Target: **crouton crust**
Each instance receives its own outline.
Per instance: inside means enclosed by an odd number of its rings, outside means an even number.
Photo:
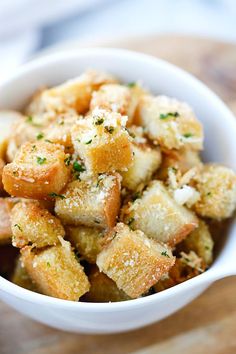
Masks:
[[[111,279],[101,272],[99,270],[96,266],[92,266],[90,270],[88,275],[90,283],[90,288],[89,292],[84,295],[83,300],[89,302],[99,302],[97,303],[106,302],[115,302],[128,300],[130,299],[128,295],[117,287],[116,283]]]
[[[77,180],[70,182],[62,192],[63,194],[63,198],[56,198],[55,211],[64,224],[73,225],[83,225],[91,227],[108,228],[114,227],[120,206],[120,178],[118,174],[112,174],[108,175],[104,174],[97,177],[93,177],[89,176],[89,178],[84,180]]]
[[[8,200],[11,198],[0,198],[0,245],[5,244],[10,244],[11,242],[12,233],[11,228],[10,214],[11,208],[12,206],[10,201]]]
[[[132,298],[137,298],[147,291],[153,285],[158,281],[158,279],[172,267],[175,261],[175,257],[173,257],[171,251],[168,247],[153,240],[147,238],[143,232],[139,230],[133,231],[129,229],[129,227],[119,222],[112,232],[112,236],[113,238],[97,257],[97,264],[100,270],[117,283],[118,288],[123,290],[126,294]]]
[[[22,263],[21,257],[18,257],[14,271],[13,275],[12,276],[11,281],[15,284],[28,290],[35,291],[33,292],[38,292],[38,290],[36,286],[30,277]]]
[[[5,165],[5,163],[0,157],[0,196],[4,191],[2,180],[3,169]]]
[[[3,170],[3,182],[4,188],[10,195],[19,197],[37,199],[50,199],[50,193],[59,193],[68,181],[70,172],[65,163],[66,155],[60,146],[45,142],[36,142],[34,143],[26,143],[22,145],[13,162],[5,166]]]
[[[87,277],[84,272],[83,268],[77,260],[72,250],[69,242],[65,241],[61,244],[40,250],[32,249],[29,245],[21,249],[22,261],[26,270],[38,288],[43,294],[67,300],[76,301],[89,290],[90,285]]]
[[[150,95],[143,95],[140,100],[137,111],[136,123],[140,125],[144,126],[150,139],[158,142],[164,149],[178,149],[182,147],[188,147],[197,150],[201,150],[203,146],[203,129],[201,123],[196,118],[191,108],[185,103],[176,100],[176,99],[165,96],[160,96],[154,97]]]
[[[21,248],[27,245],[31,245],[35,247],[39,248],[51,245],[55,245],[59,243],[59,237],[64,237],[65,233],[64,229],[59,219],[54,216],[46,209],[41,206],[39,202],[35,201],[30,201],[26,202],[20,202],[16,204],[13,208],[11,212],[11,225],[13,238],[12,239],[12,244],[16,247]]]
[[[196,178],[196,188],[200,194],[200,198],[194,207],[196,213],[203,217],[206,217],[220,220],[231,217],[235,211],[236,205],[236,176],[234,172],[230,169],[226,167],[222,166],[218,164],[207,164],[202,167],[200,172]]]
[[[177,204],[160,181],[151,181],[141,197],[142,198],[138,198],[133,202],[123,207],[122,213],[122,217],[125,223],[129,225],[133,229],[138,229],[143,231],[147,236],[162,242],[164,242],[172,246],[180,242],[192,231],[198,226],[198,219],[193,213],[186,208]]]

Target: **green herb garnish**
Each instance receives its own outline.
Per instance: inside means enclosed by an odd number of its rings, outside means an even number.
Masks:
[[[85,168],[84,165],[81,164],[77,161],[76,160],[73,164],[73,169],[78,172],[83,172],[87,170]]]
[[[91,143],[92,141],[92,139],[86,142],[84,143],[87,145]]]
[[[36,140],[41,140],[44,136],[45,135],[41,132],[39,133],[38,133],[36,137],[38,139]]]
[[[193,134],[189,132],[182,135],[184,136],[182,137],[189,138],[193,136]]]
[[[115,128],[112,126],[105,126],[105,130],[109,133],[112,134],[113,133]]]
[[[161,252],[161,255],[166,257],[170,258],[170,257],[167,252],[168,251],[165,251]]]
[[[65,160],[64,158],[64,162],[66,166],[69,166],[72,159],[72,156],[68,156]]]
[[[135,219],[136,218],[132,217],[128,220],[127,224],[130,228],[131,229],[132,229],[132,225],[135,220]]]
[[[50,193],[48,195],[53,198],[57,198],[57,197],[63,200],[64,198],[65,200],[65,196],[60,194],[58,194],[54,192]]]
[[[45,163],[46,162],[46,158],[44,157],[37,157],[37,163],[41,165]]]
[[[47,139],[45,139],[45,142],[51,143],[52,145],[53,142],[51,140]]]
[[[51,266],[50,262],[47,262],[47,266],[50,267],[51,267]]]
[[[160,114],[160,119],[162,119],[162,120],[166,119],[170,117],[178,117],[179,115],[179,113],[177,112],[169,112],[165,114]]]
[[[23,231],[19,224],[15,224],[14,227],[17,227],[22,233]]]
[[[104,120],[104,118],[99,118],[95,121],[95,125],[99,125],[103,124]]]
[[[131,88],[136,86],[136,82],[131,82],[126,85],[130,88]]]

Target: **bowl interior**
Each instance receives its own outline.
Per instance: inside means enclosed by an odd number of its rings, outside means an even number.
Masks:
[[[156,59],[145,55],[124,50],[110,49],[88,49],[48,56],[35,61],[18,70],[11,78],[0,84],[0,109],[15,109],[20,110],[36,90],[44,86],[51,86],[62,83],[64,81],[75,77],[87,69],[92,68],[106,71],[112,73],[122,81],[127,83],[139,80],[143,85],[154,93],[168,95],[187,102],[192,106],[199,120],[203,123],[205,134],[205,144],[203,156],[205,161],[212,161],[222,163],[236,170],[236,160],[235,156],[236,144],[236,123],[232,114],[218,97],[213,93],[203,84],[182,70],[161,60]],[[220,268],[223,262],[226,267],[231,268],[233,254],[232,251],[236,246],[236,241],[235,237],[236,225],[231,223],[226,241],[223,245],[219,256],[216,260],[214,266]]]

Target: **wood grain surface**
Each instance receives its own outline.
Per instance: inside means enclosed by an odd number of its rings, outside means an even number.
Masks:
[[[236,354],[236,277],[231,277],[226,279],[219,281],[212,286],[201,296],[193,302],[175,314],[160,322],[142,329],[127,333],[115,335],[77,335],[58,331],[39,324],[19,314],[4,304],[0,302],[0,354],[75,354],[79,353],[88,354],[152,354],[156,353],[167,354],[203,354],[207,353],[222,354]],[[204,39],[189,37],[163,36],[151,36],[142,38],[122,40],[111,43],[101,43],[100,45],[126,48],[144,52],[163,58],[191,72],[198,77],[210,87],[236,112],[236,45]]]

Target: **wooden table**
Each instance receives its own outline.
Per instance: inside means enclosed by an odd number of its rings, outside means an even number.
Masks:
[[[232,277],[217,282],[200,297],[177,313],[160,322],[145,328],[124,334],[100,336],[96,335],[77,335],[58,331],[39,324],[17,313],[4,304],[0,302],[0,354],[75,354],[79,353],[88,354],[124,354],[128,353],[149,354],[159,353],[164,354],[203,354],[208,353],[221,354],[236,353],[236,278]],[[194,74],[211,87],[236,113],[236,45],[217,42],[211,40],[188,37],[162,36],[154,36],[136,39],[132,39],[103,44],[103,45],[127,48],[151,54],[165,59],[180,66]]]

